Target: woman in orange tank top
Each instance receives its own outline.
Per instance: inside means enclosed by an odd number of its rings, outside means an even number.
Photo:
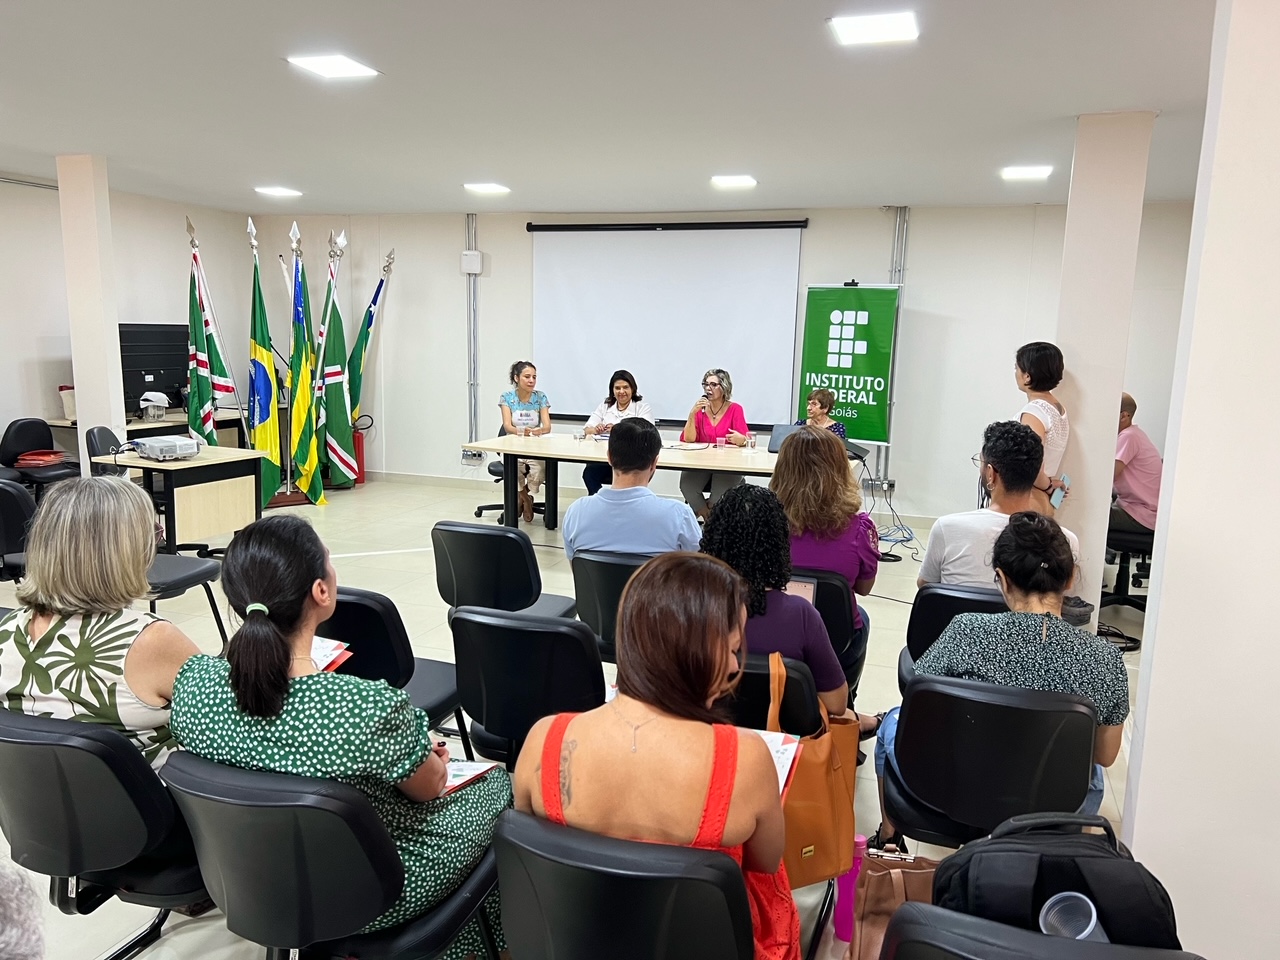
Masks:
[[[676,552],[649,561],[632,577],[621,598],[617,627],[618,697],[604,706],[583,714],[544,718],[530,731],[516,767],[514,788],[516,809],[563,824],[617,838],[722,850],[742,866],[752,910],[756,960],[788,960],[799,956],[799,919],[782,862],[785,826],[771,754],[758,735],[724,723],[712,705],[733,688],[740,668],[746,612],[744,583],[728,565],[705,555]]]

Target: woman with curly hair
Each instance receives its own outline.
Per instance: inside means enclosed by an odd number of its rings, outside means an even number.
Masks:
[[[879,560],[878,532],[874,521],[861,511],[862,499],[842,441],[829,431],[809,424],[789,435],[781,445],[770,486],[781,501],[790,526],[792,563],[796,566],[830,571],[844,576],[851,586],[855,633],[839,656],[850,689],[852,707],[866,655],[867,618],[857,603],[857,596],[867,596],[874,586]]]
[[[788,521],[778,497],[766,488],[746,483],[728,490],[714,506],[704,529],[701,551],[730,565],[746,582],[748,589],[745,641],[749,654],[778,653],[805,663],[813,675],[821,699],[831,715],[843,715],[848,703],[848,684],[819,613],[809,601],[784,591],[791,577],[791,558]]]

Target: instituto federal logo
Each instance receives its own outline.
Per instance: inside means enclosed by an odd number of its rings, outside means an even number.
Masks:
[[[831,369],[848,369],[852,367],[854,356],[867,354],[868,342],[857,338],[857,327],[869,323],[869,313],[865,310],[836,310],[831,312],[826,366]]]

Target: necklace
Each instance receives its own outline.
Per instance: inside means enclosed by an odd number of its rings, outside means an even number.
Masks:
[[[295,656],[290,659],[293,661],[306,661],[311,663],[312,667],[318,671],[319,669],[315,662],[313,657],[309,656]]]
[[[654,716],[638,724],[632,722],[622,715],[620,708],[617,707],[617,699],[611,702],[619,719],[630,727],[632,731],[632,740],[631,751],[633,754],[637,752],[637,740],[638,730],[644,726],[660,718],[659,716]]]
[[[716,411],[709,401],[708,409],[713,419],[718,420],[724,411],[727,405],[727,401],[721,404],[720,411]]]

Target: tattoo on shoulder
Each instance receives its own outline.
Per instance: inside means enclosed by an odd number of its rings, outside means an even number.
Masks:
[[[571,803],[572,798],[571,783],[571,762],[572,754],[577,746],[576,740],[568,740],[563,743],[560,758],[560,787],[562,807],[568,807]]]

